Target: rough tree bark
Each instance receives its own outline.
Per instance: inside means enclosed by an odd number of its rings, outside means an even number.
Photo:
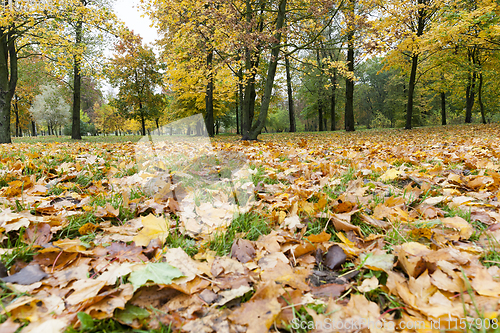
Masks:
[[[475,96],[476,75],[475,70],[473,73],[469,75],[468,82],[468,84],[466,88],[466,112],[465,123],[471,123],[472,121],[472,110],[474,105],[475,97]]]
[[[479,103],[482,120],[482,123],[484,124],[488,123],[486,121],[484,104],[482,98],[483,79],[483,75],[481,72],[479,75],[478,100],[478,104]]]
[[[320,78],[317,82],[317,95],[318,93],[317,99],[318,113],[319,131],[323,131],[327,128],[324,128],[323,117],[323,92],[323,85],[321,81],[321,79]],[[320,52],[318,48],[316,51],[316,55],[317,65],[320,71],[322,71],[323,67],[320,57]]]
[[[441,100],[441,114],[442,126],[447,125],[446,114],[446,96],[445,92],[441,92],[440,94]]]
[[[354,80],[350,78],[346,78],[346,84],[345,107],[345,131],[355,131],[354,120],[354,108],[353,104],[354,98]],[[347,35],[348,39],[347,61],[348,69],[351,73],[354,72],[354,30],[350,30]]]
[[[330,130],[335,132],[336,128],[336,121],[335,117],[336,109],[336,88],[337,74],[335,70],[332,76],[330,76],[331,84],[331,94],[330,98],[331,98],[330,112],[331,122],[331,126]]]
[[[213,99],[214,83],[212,70],[213,58],[213,53],[215,52],[211,48],[208,53],[207,59],[208,81],[206,91],[205,101],[206,107],[205,122],[209,138],[214,136],[214,114]]]
[[[72,118],[72,139],[77,140],[81,140],[80,118],[81,98],[81,60],[79,56],[75,55],[73,57],[74,62],[73,71],[73,95]],[[75,44],[78,48],[82,42],[83,32],[83,23],[81,18],[76,22],[75,33]]]
[[[0,143],[11,143],[10,117],[11,107],[11,102],[14,95],[18,77],[18,64],[17,51],[15,45],[15,37],[13,32],[2,27],[0,30],[0,36],[4,36],[0,40]]]
[[[296,126],[294,110],[293,95],[292,85],[291,81],[290,64],[288,56],[285,55],[286,76],[287,84],[288,99],[289,123],[289,132],[296,132]]]

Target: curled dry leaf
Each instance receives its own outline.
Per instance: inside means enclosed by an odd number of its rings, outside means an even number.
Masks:
[[[254,258],[256,254],[254,246],[252,242],[248,240],[242,239],[236,239],[231,248],[231,257],[234,258],[243,263],[247,263],[248,262]]]
[[[341,265],[345,263],[346,259],[346,255],[341,247],[337,245],[332,245],[328,250],[324,257],[323,262],[325,266],[333,270],[338,269]]]

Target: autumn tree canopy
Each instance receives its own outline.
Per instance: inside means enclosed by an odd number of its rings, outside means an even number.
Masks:
[[[500,104],[498,81],[500,34],[498,27],[500,10],[497,1],[433,0],[313,0],[272,0],[141,0],[142,8],[159,31],[159,38],[154,45],[143,45],[141,37],[128,32],[113,14],[110,0],[82,0],[56,1],[38,6],[27,0],[2,1],[0,81],[0,142],[10,142],[10,136],[36,132],[27,110],[33,94],[26,90],[39,91],[40,82],[29,88],[31,78],[23,77],[21,90],[16,94],[20,73],[30,73],[30,56],[42,60],[45,68],[36,69],[35,78],[43,71],[72,90],[72,139],[79,139],[82,107],[90,111],[91,127],[99,122],[92,112],[100,108],[102,102],[82,102],[82,78],[88,78],[96,90],[105,77],[119,92],[113,107],[104,109],[122,112],[122,116],[139,122],[142,134],[175,120],[203,113],[208,135],[212,136],[220,131],[237,131],[245,139],[254,140],[264,131],[286,128],[291,131],[344,129],[350,132],[357,127],[389,126],[410,128],[425,125],[480,121],[484,123],[500,119],[497,111]],[[107,36],[114,36],[113,59],[103,59]],[[383,89],[379,88],[382,81],[388,85]],[[273,126],[265,126],[271,118]]]
[[[126,32],[118,42],[115,48],[116,52],[110,61],[106,71],[108,77],[112,85],[119,88],[118,98],[116,106],[129,118],[135,119],[141,122],[142,135],[146,134],[146,120],[152,120],[159,117],[162,110],[158,106],[159,101],[155,96],[162,83],[162,78],[161,67],[153,50],[151,47],[142,45],[142,38],[132,32]]]

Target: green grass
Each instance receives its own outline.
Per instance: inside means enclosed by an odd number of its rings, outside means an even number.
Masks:
[[[224,256],[230,254],[232,245],[237,237],[247,239],[253,241],[257,240],[261,235],[265,235],[271,233],[271,228],[268,222],[262,217],[254,213],[247,213],[239,215],[235,218],[225,232],[221,231],[215,232],[212,238],[204,245],[209,249],[216,252],[220,256]]]
[[[1,247],[7,249],[12,249],[12,251],[2,254],[0,259],[7,269],[8,270],[13,266],[16,261],[21,261],[27,263],[31,261],[36,252],[31,244],[28,244],[23,241],[23,236],[25,232],[25,228],[21,227],[18,232],[11,232],[6,234],[6,238],[2,241]]]
[[[134,167],[127,169],[123,171],[121,171],[117,174],[114,176],[117,178],[122,178],[127,176],[131,176],[137,173],[138,171],[138,170],[137,166],[134,166]]]
[[[497,250],[500,246],[496,238],[489,235],[487,237],[489,245],[489,246],[485,251],[484,255],[480,259],[483,265],[489,268],[489,267],[494,266],[500,266],[500,254]]]
[[[323,189],[324,192],[332,199],[336,199],[341,194],[346,191],[348,183],[355,178],[356,169],[349,167],[347,171],[340,177],[340,184],[335,186],[334,188],[331,187],[326,185]]]
[[[458,216],[464,219],[469,223],[471,223],[471,209],[466,210],[458,208],[450,208],[446,205],[442,205],[442,208],[445,212],[445,217],[451,217]]]
[[[293,318],[290,324],[288,324],[285,330],[295,333],[305,333],[311,331],[315,328],[313,317],[307,312],[306,308],[312,309],[318,314],[324,314],[327,316],[330,314],[325,314],[326,308],[327,308],[325,304],[309,304],[302,306],[297,310],[293,305],[295,304],[290,303],[286,296],[286,295],[280,297],[290,306],[293,311]]]
[[[386,231],[386,234],[384,238],[386,242],[384,248],[388,253],[392,253],[393,247],[397,245],[401,245],[401,244],[414,241],[418,241],[418,239],[411,234],[407,232],[410,230],[404,230],[404,224],[398,221],[398,222],[391,223],[393,227]]]
[[[52,195],[57,196],[61,195],[65,190],[60,187],[59,188],[59,184],[52,186],[48,192],[46,193],[50,196]]]
[[[341,241],[336,234],[336,232],[337,232],[333,226],[334,225],[328,224],[328,225],[325,230],[325,226],[328,220],[328,219],[319,218],[315,218],[307,224],[307,229],[305,233],[304,232],[304,237],[308,237],[307,236],[320,234],[321,232],[325,231],[330,234],[331,236],[329,241],[334,242],[341,242]]]
[[[363,221],[359,218],[357,214],[356,214],[352,216],[351,223],[356,226],[359,226],[362,234],[365,237],[370,236],[368,235],[372,234],[376,235],[385,233],[385,231],[381,228],[376,227],[369,224]]]
[[[78,315],[81,324],[79,328],[70,327],[65,330],[65,333],[119,333],[123,332],[136,333],[174,333],[170,325],[168,326],[161,324],[161,327],[158,329],[150,329],[146,330],[134,329],[126,325],[120,323],[114,319],[101,319],[103,320],[92,319],[87,313],[80,312]]]
[[[57,233],[54,237],[55,240],[60,239],[68,238],[72,239],[81,236],[78,230],[87,223],[97,224],[98,218],[89,212],[83,214],[70,216],[68,219],[69,224]],[[86,241],[89,241],[88,236]]]
[[[470,238],[468,239],[471,241],[477,242],[484,231],[487,230],[488,227],[489,226],[479,221],[474,221],[471,223],[472,227],[473,225],[474,231]]]
[[[94,178],[88,175],[80,175],[78,176],[73,181],[73,182],[83,187],[84,188],[88,186],[89,186],[93,179]]]
[[[170,248],[175,248],[180,247],[191,257],[198,253],[198,247],[195,240],[186,235],[182,234],[176,230],[171,229],[165,243]]]
[[[142,198],[146,196],[146,195],[141,188],[135,188],[135,187],[131,189],[130,196],[130,200],[133,200]]]
[[[252,175],[252,180],[254,184],[254,186],[256,186],[260,183],[267,184],[272,185],[270,184],[275,184],[279,183],[279,181],[268,176],[263,166],[258,166],[257,169],[256,167],[257,171],[256,173]],[[255,171],[255,167],[250,167],[253,168]]]

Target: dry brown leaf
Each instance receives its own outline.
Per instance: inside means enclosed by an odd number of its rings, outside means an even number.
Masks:
[[[270,281],[260,287],[248,302],[242,304],[240,308],[237,308],[228,318],[233,322],[238,324],[247,326],[247,333],[258,333],[267,332],[274,322],[275,319],[281,311],[281,306],[277,299],[284,291],[280,286],[274,282]]]

